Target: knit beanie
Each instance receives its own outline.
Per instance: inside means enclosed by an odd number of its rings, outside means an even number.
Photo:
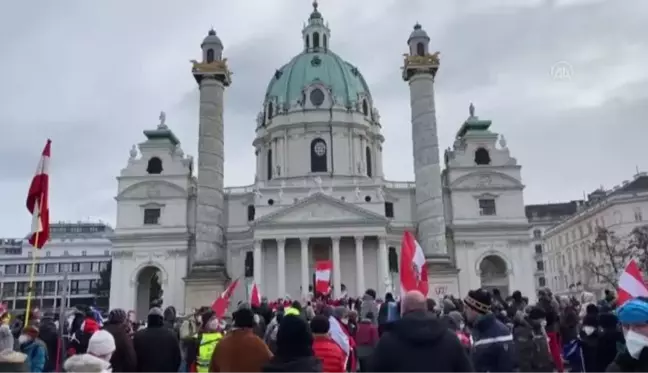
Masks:
[[[298,357],[313,356],[312,348],[313,338],[308,324],[300,317],[292,315],[288,315],[283,318],[279,326],[276,343],[277,347],[277,351],[276,356],[284,358],[289,357]]]
[[[491,307],[491,296],[486,290],[480,289],[469,291],[467,296],[464,300],[464,304],[469,307],[476,312],[481,314],[485,314],[489,312]]]
[[[108,332],[104,330],[100,330],[91,335],[88,345],[87,352],[95,356],[100,357],[107,356],[113,353],[116,349],[114,337]]]

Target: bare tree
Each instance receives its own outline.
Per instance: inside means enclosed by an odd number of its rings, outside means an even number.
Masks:
[[[616,289],[620,275],[622,274],[627,263],[633,256],[634,251],[630,237],[622,238],[618,237],[614,232],[606,228],[598,227],[596,238],[589,247],[589,258],[585,260],[584,267],[590,274],[601,280],[601,282]]]
[[[636,261],[644,275],[648,272],[648,225],[642,225],[634,228],[630,234],[629,245],[629,249],[632,253],[632,256]]]

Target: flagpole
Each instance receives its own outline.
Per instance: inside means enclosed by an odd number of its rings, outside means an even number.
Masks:
[[[29,282],[28,287],[27,310],[26,310],[24,326],[27,327],[30,318],[31,310],[31,306],[33,291],[33,285],[39,249],[38,247],[39,241],[40,230],[37,230],[35,234],[32,259]],[[40,221],[42,213],[43,199],[44,196],[42,192],[39,198],[39,204],[38,215],[39,225],[43,226]]]

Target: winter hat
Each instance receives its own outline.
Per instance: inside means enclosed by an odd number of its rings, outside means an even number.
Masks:
[[[234,325],[235,327],[244,328],[252,328],[256,326],[254,318],[254,314],[251,309],[247,308],[241,308],[233,313],[232,318],[233,316]]]
[[[623,324],[643,324],[648,323],[648,298],[636,298],[630,300],[626,302],[617,310],[617,314],[619,321]]]
[[[489,312],[491,307],[491,296],[486,290],[482,289],[478,289],[469,291],[467,296],[464,300],[464,304],[472,309],[478,313],[485,314]]]
[[[110,311],[108,317],[108,323],[113,324],[121,324],[125,323],[127,319],[127,315],[125,311],[122,309],[117,308]]]
[[[598,319],[599,324],[602,328],[609,329],[613,329],[617,328],[618,323],[618,319],[617,316],[612,313],[603,313],[599,314]]]
[[[317,334],[326,334],[328,333],[330,328],[330,324],[329,320],[326,316],[320,315],[316,315],[310,322],[310,329],[312,333]]]
[[[14,338],[10,328],[6,325],[2,325],[0,328],[0,352],[7,350],[13,350],[14,346]]]
[[[452,311],[447,314],[448,317],[451,321],[456,327],[459,327],[464,321],[463,317],[460,312],[456,311]]]
[[[163,312],[161,308],[157,307],[154,307],[149,310],[148,316],[156,316],[163,317]]]
[[[39,334],[39,330],[37,326],[35,325],[29,325],[23,329],[23,333],[30,336],[34,338],[37,338]]]
[[[99,357],[107,356],[113,353],[116,349],[114,337],[108,332],[104,330],[100,330],[91,335],[88,345],[87,352],[92,355]]]
[[[276,343],[277,347],[277,351],[275,355],[282,358],[293,357],[293,358],[311,356],[313,355],[312,347],[313,339],[310,329],[305,320],[300,317],[292,315],[288,315],[283,317],[278,330]]]

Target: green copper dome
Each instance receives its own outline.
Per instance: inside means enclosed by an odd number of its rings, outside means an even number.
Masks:
[[[296,56],[288,63],[276,71],[268,86],[265,97],[265,101],[272,100],[279,105],[289,108],[296,102],[303,101],[304,89],[312,84],[319,83],[329,88],[333,94],[336,104],[351,108],[364,97],[371,102],[371,96],[365,80],[357,68],[329,50],[306,51]]]

